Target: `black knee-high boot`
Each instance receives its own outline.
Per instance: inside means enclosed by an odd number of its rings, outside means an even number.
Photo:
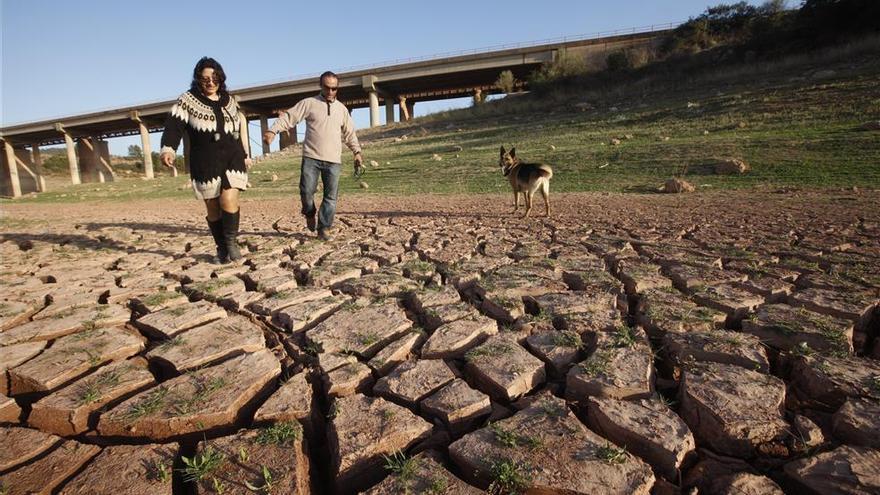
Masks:
[[[216,245],[216,252],[217,262],[222,263],[226,263],[229,261],[227,248],[224,236],[222,219],[218,219],[214,221],[210,221],[206,216],[206,220]]]
[[[225,244],[229,261],[235,261],[241,259],[242,257],[237,241],[237,237],[239,229],[240,213],[240,209],[233,214],[222,210],[222,227]]]

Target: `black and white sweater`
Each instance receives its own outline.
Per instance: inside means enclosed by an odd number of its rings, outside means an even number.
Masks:
[[[161,142],[161,153],[174,153],[185,133],[190,137],[190,151],[189,162],[194,194],[200,199],[209,199],[218,197],[222,188],[227,187],[246,189],[248,180],[245,160],[248,155],[248,144],[241,128],[244,117],[236,101],[227,93],[223,93],[218,101],[212,101],[200,93],[187,92],[181,95],[172,107],[166,120]]]

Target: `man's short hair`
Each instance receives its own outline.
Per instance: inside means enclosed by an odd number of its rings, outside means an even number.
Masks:
[[[326,72],[322,73],[319,79],[319,83],[323,85],[323,80],[326,78],[334,78],[338,79],[338,75],[331,71],[324,71]]]

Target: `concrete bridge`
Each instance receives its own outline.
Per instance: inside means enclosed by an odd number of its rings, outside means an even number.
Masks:
[[[487,95],[502,92],[494,85],[501,71],[509,70],[513,73],[519,89],[525,89],[527,75],[562,56],[579,57],[601,68],[608,54],[622,50],[656,45],[674,25],[668,24],[617,31],[572,39],[565,38],[533,44],[505,46],[426,59],[409,59],[371,67],[354,68],[339,74],[339,99],[351,109],[369,107],[371,127],[380,125],[380,103],[385,106],[386,124],[395,122],[395,105],[398,109],[399,120],[410,120],[417,102],[473,96],[475,104],[481,102]],[[0,195],[17,197],[24,193],[45,191],[40,146],[65,144],[72,183],[109,181],[115,179],[106,138],[140,134],[144,153],[144,175],[153,179],[150,133],[161,131],[168,111],[175,100],[154,103],[9,126],[0,129],[3,150],[0,154]],[[231,90],[245,111],[248,121],[259,120],[262,131],[267,129],[269,119],[298,101],[319,91],[318,74],[306,78]],[[281,136],[281,148],[296,142],[296,133]],[[184,139],[184,157],[188,156],[188,141]],[[268,147],[263,143],[263,153],[269,153]]]

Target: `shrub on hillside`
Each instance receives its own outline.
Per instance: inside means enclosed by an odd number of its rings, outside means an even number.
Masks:
[[[612,53],[607,56],[606,61],[607,69],[610,71],[619,71],[628,69],[632,67],[625,51],[618,51]]]
[[[576,77],[584,74],[589,70],[586,62],[583,58],[576,55],[562,52],[555,60],[548,64],[544,64],[541,68],[531,74],[528,79],[530,86],[534,89],[540,89],[541,86],[552,82],[570,80]]]
[[[516,83],[513,73],[509,70],[505,70],[500,73],[498,78],[495,82],[494,86],[504,93],[508,94],[514,92]]]

